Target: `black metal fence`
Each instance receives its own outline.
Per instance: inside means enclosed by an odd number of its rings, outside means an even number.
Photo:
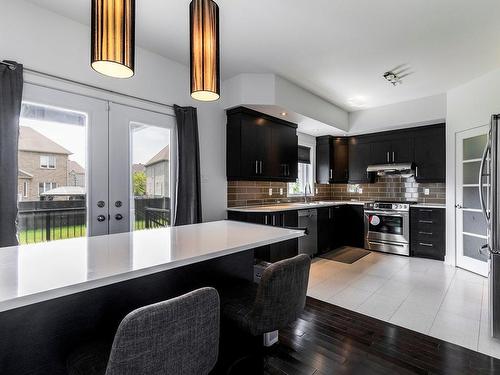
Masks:
[[[87,223],[86,200],[69,200],[67,201],[37,201],[19,202],[18,227],[19,243],[24,244],[86,236],[87,234]],[[137,230],[170,226],[170,198],[151,198],[135,197],[135,218],[134,229]]]
[[[41,201],[19,202],[18,228],[19,243],[25,244],[62,239],[81,237],[86,235],[86,209],[85,200],[76,200],[74,201]]]

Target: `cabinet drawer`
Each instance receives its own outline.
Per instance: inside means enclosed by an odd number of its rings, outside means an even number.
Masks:
[[[411,251],[413,256],[430,258],[433,259],[444,260],[444,254],[445,250],[442,241],[425,240],[413,240],[411,244]]]
[[[434,208],[412,208],[412,210],[415,210],[414,215],[416,219],[416,223],[439,224],[443,223],[444,215],[444,209]]]

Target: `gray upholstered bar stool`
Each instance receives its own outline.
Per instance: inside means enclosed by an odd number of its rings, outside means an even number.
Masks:
[[[220,304],[218,292],[212,288],[202,288],[181,296],[162,302],[140,308],[129,313],[121,322],[115,336],[110,353],[101,347],[89,345],[86,349],[77,351],[70,356],[67,362],[68,374],[73,375],[173,375],[192,375],[207,374],[214,368],[218,356],[220,317]]]
[[[274,263],[264,270],[260,284],[249,283],[238,286],[225,293],[221,292],[223,317],[238,328],[254,336],[258,336],[284,328],[297,319],[305,305],[306,296],[311,260],[307,255],[303,254]]]

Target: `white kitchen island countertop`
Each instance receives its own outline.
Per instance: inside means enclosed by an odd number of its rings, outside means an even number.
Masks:
[[[168,228],[146,230],[85,238],[86,237],[27,245],[8,247],[0,249],[0,312],[123,281],[259,247],[303,236],[303,231],[231,221],[212,222]]]

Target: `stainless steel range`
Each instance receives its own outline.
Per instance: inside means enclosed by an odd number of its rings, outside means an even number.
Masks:
[[[409,256],[409,204],[398,202],[377,202],[365,204],[364,209],[365,237],[365,248],[373,250]]]

